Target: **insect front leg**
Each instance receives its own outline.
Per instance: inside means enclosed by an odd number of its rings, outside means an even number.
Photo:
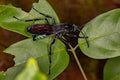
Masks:
[[[49,55],[49,74],[51,74],[51,69],[52,57],[52,47],[56,40],[56,38],[60,39],[61,41],[68,45],[69,44],[66,39],[65,39],[62,37],[63,35],[62,31],[61,33],[59,33],[55,35],[54,36],[54,37],[51,43],[50,42]]]
[[[63,36],[64,33],[62,32],[59,33],[55,36],[62,41],[64,43],[68,45],[69,43]]]

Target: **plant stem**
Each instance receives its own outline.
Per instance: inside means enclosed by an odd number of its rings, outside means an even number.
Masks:
[[[69,44],[68,44],[70,48],[69,51],[71,51],[73,54],[79,68],[79,69],[81,72],[83,76],[84,80],[87,80],[87,78],[83,69],[77,57],[75,50],[76,50],[78,46],[77,44],[74,48]]]

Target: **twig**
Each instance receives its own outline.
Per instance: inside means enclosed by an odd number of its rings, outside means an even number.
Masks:
[[[79,45],[77,44],[74,48],[69,44],[67,45],[70,47],[69,52],[70,50],[73,54],[79,68],[79,69],[81,72],[83,76],[84,80],[87,80],[87,78],[83,69],[76,55],[76,52],[75,51]]]

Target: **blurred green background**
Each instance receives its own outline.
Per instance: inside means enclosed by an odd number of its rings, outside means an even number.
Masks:
[[[95,17],[100,14],[110,10],[112,9],[119,8],[120,6],[120,0],[48,0],[48,1],[52,6],[56,12],[59,17],[60,21],[63,22],[74,23],[80,25],[84,24],[88,22]],[[0,68],[1,72],[3,70],[5,71],[7,68],[14,64],[13,60],[12,62],[13,56],[11,55],[4,55],[4,57],[8,57],[8,56],[11,57],[7,59],[10,59],[6,61],[5,58],[3,58],[3,53],[2,51],[9,46],[14,43],[19,41],[23,39],[25,39],[25,37],[16,33],[0,28],[0,61],[2,61],[2,60],[6,62],[2,63],[0,62]],[[85,71],[88,78],[88,80],[102,80],[103,68],[106,60],[97,60],[89,58],[86,56],[82,54],[79,53],[81,53],[78,49],[77,54],[82,65]],[[79,70],[75,61],[74,58],[70,52],[70,56],[71,58],[70,63],[68,67],[62,74],[58,76],[55,80],[82,80],[83,78],[80,71]],[[23,9],[23,10],[27,12],[31,9],[32,5],[32,3],[39,1],[37,0],[0,0],[0,5],[4,5],[11,4],[17,7],[19,7]],[[7,66],[4,70],[3,68],[3,66]],[[4,64],[8,63],[7,64],[7,65]],[[11,62],[8,61],[10,60]]]

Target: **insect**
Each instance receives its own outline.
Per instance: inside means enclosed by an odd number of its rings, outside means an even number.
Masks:
[[[71,37],[74,38],[72,37],[80,38],[84,38],[86,41],[87,46],[89,47],[89,44],[87,39],[88,37],[80,30],[79,26],[74,24],[62,23],[56,23],[55,19],[54,18],[50,16],[40,12],[36,9],[33,7],[33,11],[34,10],[39,13],[39,14],[44,16],[44,18],[39,18],[24,20],[20,19],[15,16],[12,17],[14,18],[21,21],[28,22],[33,21],[33,22],[41,20],[44,20],[45,22],[45,24],[36,24],[32,25],[27,28],[27,32],[31,33],[33,36],[33,41],[37,40],[39,38],[44,38],[48,36],[49,35],[53,35],[53,38],[51,44],[50,42],[49,55],[49,75],[51,71],[50,68],[51,70],[51,65],[52,61],[51,60],[52,56],[51,49],[52,51],[52,46],[55,42],[56,39],[59,39],[66,44],[70,44],[69,43],[64,37],[65,36]],[[77,35],[73,34],[78,31],[81,31],[82,35],[84,36],[82,37],[81,37]],[[53,21],[52,22],[52,23],[51,25],[49,20]]]

